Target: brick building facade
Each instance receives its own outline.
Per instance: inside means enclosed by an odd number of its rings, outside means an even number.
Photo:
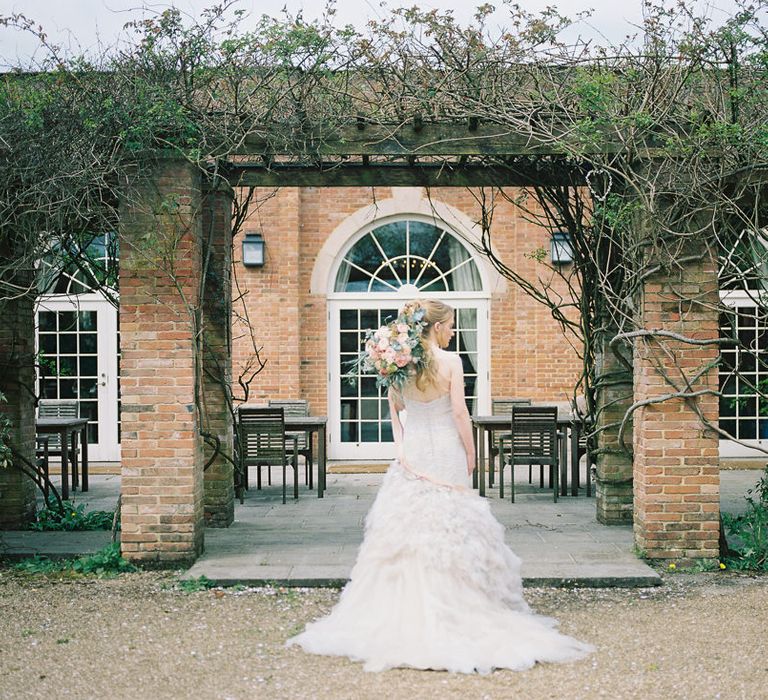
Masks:
[[[408,298],[432,291],[424,281],[434,276],[438,296],[457,306],[459,350],[465,357],[465,374],[474,376],[474,408],[487,411],[492,396],[521,396],[538,401],[567,401],[579,371],[579,360],[548,311],[501,278],[473,248],[481,211],[471,191],[463,189],[378,188],[286,188],[260,191],[244,232],[260,231],[266,243],[266,263],[260,268],[243,267],[236,240],[232,285],[228,283],[227,233],[230,202],[228,193],[208,190],[190,165],[162,158],[153,172],[147,172],[121,210],[121,263],[122,499],[122,551],[131,560],[164,565],[194,560],[202,550],[205,523],[227,526],[232,518],[231,470],[225,460],[203,473],[210,452],[200,433],[204,424],[228,449],[232,439],[226,404],[206,379],[206,364],[213,363],[236,383],[257,347],[266,365],[252,383],[249,401],[302,396],[309,400],[312,412],[329,415],[330,458],[386,459],[386,419],[378,395],[342,393],[343,354],[354,355],[361,333]],[[683,402],[654,403],[666,391],[658,370],[672,353],[682,367],[712,359],[718,337],[716,265],[708,261],[680,266],[674,278],[647,279],[638,311],[647,323],[702,342],[666,348],[635,342],[633,389],[635,462],[605,457],[598,465],[597,515],[603,522],[634,522],[636,543],[651,556],[691,558],[716,556],[719,483],[717,437],[700,428],[694,408]],[[493,242],[500,259],[525,277],[558,287],[557,277],[535,260],[540,249],[549,250],[549,234],[525,221],[508,202],[498,200],[494,209]],[[26,481],[0,483],[0,502],[14,523],[27,518],[31,492]],[[15,418],[24,451],[31,455],[34,418],[31,399],[23,405],[11,403],[1,408]],[[24,299],[3,312],[20,328],[31,327],[32,303]],[[232,364],[230,371],[226,324],[229,288],[233,293]],[[707,393],[717,387],[717,368],[712,364],[695,388]],[[702,408],[710,418],[717,418],[717,404],[710,392]],[[201,318],[207,351],[198,354],[199,339],[193,329]],[[380,261],[365,263],[365,246],[379,246]],[[690,298],[686,307],[670,311],[683,290]],[[165,244],[180,254],[169,267]],[[195,401],[199,386],[205,386],[204,409]],[[601,445],[616,439],[615,430],[604,431]],[[253,338],[239,318],[250,318]],[[418,247],[431,236],[435,246]]]
[[[472,192],[463,188],[344,188],[287,188],[255,191],[251,215],[242,231],[259,231],[265,240],[266,258],[263,268],[245,267],[238,263],[240,244],[235,241],[235,317],[249,319],[254,334],[238,319],[233,324],[233,370],[235,378],[253,364],[254,343],[266,365],[252,383],[249,401],[259,402],[271,398],[305,397],[313,412],[330,416],[331,458],[375,458],[375,451],[344,450],[339,442],[339,363],[339,343],[340,321],[333,311],[337,305],[346,309],[378,307],[397,308],[409,297],[431,294],[478,312],[476,342],[478,368],[476,408],[488,411],[492,396],[518,396],[540,401],[568,401],[580,369],[580,360],[547,309],[503,278],[472,247],[479,237],[480,206]],[[348,251],[371,231],[397,223],[402,228],[390,236],[405,235],[408,220],[434,226],[455,238],[476,261],[480,287],[469,292],[433,290],[437,285],[396,291],[388,287],[347,293],[337,290],[338,270]],[[559,279],[532,255],[540,247],[550,251],[550,238],[546,231],[524,220],[509,201],[497,201],[493,221],[493,244],[502,261],[530,280],[540,277],[558,288]],[[374,250],[372,254],[384,259],[386,250]]]

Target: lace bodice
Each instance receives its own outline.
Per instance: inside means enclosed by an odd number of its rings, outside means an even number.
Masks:
[[[403,440],[404,454],[408,467],[416,473],[441,482],[463,486],[471,486],[471,481],[468,475],[465,453],[454,419],[449,395],[445,394],[430,401],[421,401],[407,396],[403,397],[406,411]]]

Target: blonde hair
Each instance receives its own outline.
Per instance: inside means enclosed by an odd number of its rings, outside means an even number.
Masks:
[[[438,377],[438,369],[433,357],[431,348],[426,337],[431,331],[434,325],[439,322],[445,323],[454,318],[454,309],[442,301],[430,299],[423,299],[416,302],[424,311],[423,323],[427,324],[423,327],[422,344],[426,362],[420,365],[416,371],[415,382],[416,388],[420,391],[424,391],[436,384]]]

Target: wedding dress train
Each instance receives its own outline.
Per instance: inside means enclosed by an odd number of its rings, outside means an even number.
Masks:
[[[522,670],[540,662],[564,662],[581,658],[594,650],[591,646],[557,632],[555,620],[532,613],[523,596],[519,558],[504,544],[504,528],[492,515],[488,502],[472,491],[463,450],[447,395],[430,402],[406,400],[407,420],[403,441],[407,465],[392,462],[365,522],[365,536],[350,578],[331,614],[306,626],[305,631],[287,641],[315,654],[345,656],[365,663],[364,670],[377,671],[399,666],[470,673],[486,673],[495,668]]]

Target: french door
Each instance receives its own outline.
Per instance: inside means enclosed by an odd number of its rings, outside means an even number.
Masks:
[[[89,459],[93,461],[120,461],[119,432],[119,416],[118,337],[117,312],[113,305],[96,295],[77,296],[40,297],[36,311],[36,335],[39,369],[39,396],[46,399],[74,399],[78,401],[80,417],[88,417]]]
[[[350,372],[354,362],[363,347],[366,330],[377,327],[395,318],[404,298],[370,298],[362,299],[329,300],[329,458],[334,459],[389,460],[395,456],[386,391],[376,387],[375,376]],[[465,378],[465,391],[470,411],[488,410],[488,303],[486,299],[447,300],[456,310],[456,333],[449,350],[458,352],[463,360]]]

